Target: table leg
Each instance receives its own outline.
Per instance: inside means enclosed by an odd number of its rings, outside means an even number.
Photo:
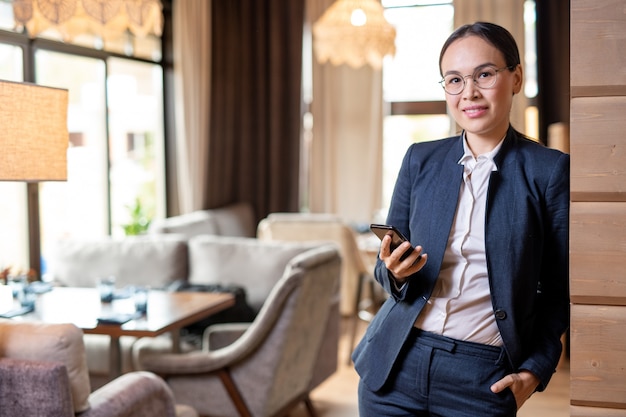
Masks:
[[[111,381],[121,375],[122,370],[121,357],[121,353],[120,336],[110,336],[109,361],[110,373],[109,377]]]
[[[171,336],[172,346],[172,352],[175,353],[180,353],[181,351],[180,338],[180,330],[175,330],[171,332],[170,331]]]

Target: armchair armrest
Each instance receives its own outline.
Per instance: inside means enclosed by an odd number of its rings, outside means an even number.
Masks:
[[[32,361],[9,358],[0,358],[0,414],[10,416],[30,415],[63,416],[74,416],[67,370],[65,366],[59,363],[55,363],[39,361]]]
[[[222,323],[213,325],[212,325],[205,330],[203,337],[203,345],[206,350],[213,351],[230,345],[236,341],[250,327],[251,323]]]
[[[249,324],[247,329],[238,339],[228,346],[215,350],[195,351],[181,354],[156,352],[151,347],[151,342],[149,338],[142,338],[133,344],[133,358],[136,369],[151,371],[161,376],[187,374],[200,374],[214,372],[241,360],[257,349],[263,342],[273,327],[282,309],[283,302],[299,283],[299,280],[282,277],[279,291],[272,293],[253,323]],[[301,270],[291,272],[292,275],[300,275],[305,273]]]
[[[80,417],[111,417],[153,416],[176,417],[173,394],[165,382],[157,375],[147,372],[130,372],[119,377],[92,393],[90,397],[90,409],[80,414]]]

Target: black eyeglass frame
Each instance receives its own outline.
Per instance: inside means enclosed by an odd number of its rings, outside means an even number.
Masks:
[[[468,75],[463,76],[459,74],[458,75],[463,81],[462,87],[457,93],[450,92],[446,89],[445,80],[445,76],[438,82],[442,87],[447,94],[454,95],[458,95],[462,93],[465,89],[466,85],[466,79],[471,76],[475,86],[480,89],[490,89],[494,87],[497,81],[497,74],[502,71],[507,70],[513,71],[518,65],[513,65],[497,68],[492,65],[485,65],[479,67],[475,69],[473,73]],[[495,73],[493,84],[488,87],[479,86],[476,79],[476,75],[486,68],[490,68],[494,69]]]

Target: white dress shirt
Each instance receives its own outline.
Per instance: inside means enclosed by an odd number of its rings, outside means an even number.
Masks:
[[[415,326],[424,330],[456,339],[498,346],[503,343],[495,320],[490,294],[485,248],[485,211],[488,186],[491,173],[498,170],[493,160],[502,145],[502,140],[491,152],[474,157],[463,135],[464,155],[457,163],[464,165],[463,182],[461,186],[455,219],[450,233],[440,273],[431,297],[415,322]]]

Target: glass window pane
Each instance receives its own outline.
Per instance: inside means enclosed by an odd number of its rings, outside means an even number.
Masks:
[[[0,78],[6,80],[19,82],[23,81],[23,54],[22,49],[18,46],[4,44],[0,44]]]
[[[18,270],[27,270],[29,267],[27,213],[27,197],[26,184],[18,182],[0,182],[0,229],[0,269],[11,268]],[[22,82],[23,66],[22,49],[17,46],[0,44],[0,78],[5,80]]]
[[[108,200],[105,91],[105,65],[102,60],[71,55],[43,50],[37,50],[35,55],[37,84],[69,89],[68,127],[70,143],[67,156],[68,168],[68,182],[48,182],[40,183],[40,204],[42,263],[42,272],[45,266],[46,255],[57,240],[70,237],[96,237],[108,235]]]
[[[444,138],[450,135],[451,128],[450,124],[451,120],[446,114],[442,115],[410,115],[388,116],[384,118],[383,147],[383,203],[384,207],[388,207],[392,194],[395,183],[402,160],[409,146],[413,143],[434,140]],[[386,217],[386,213],[382,217]]]
[[[439,55],[441,47],[453,29],[453,3],[443,0],[438,2],[407,0],[384,0],[385,16],[396,28],[396,55],[392,59],[386,58],[383,69],[383,81],[384,101],[389,102],[418,101],[445,101],[445,94],[438,82],[441,78],[438,66]],[[439,115],[397,115],[385,117],[383,136],[383,208],[380,214],[380,220],[384,220],[401,163],[408,147],[415,142],[440,139],[450,135],[452,121],[446,113]]]
[[[164,161],[162,69],[158,65],[138,62],[119,58],[111,58],[108,62],[108,79],[107,84],[109,111],[109,139],[112,235],[119,235],[142,232],[150,219],[154,218],[155,213],[164,218],[165,208]]]
[[[536,15],[535,0],[526,0],[524,3],[524,13],[525,35],[524,48],[525,52],[524,61],[524,92],[527,98],[536,97],[538,92],[537,67],[536,33]]]
[[[439,54],[441,47],[453,29],[453,7],[451,3],[443,5],[389,8],[385,10],[385,16],[396,29],[396,52],[395,57],[385,59],[383,69],[383,80],[384,100],[388,102],[401,101],[420,101],[445,100],[442,88],[438,82],[441,78],[438,66]]]
[[[15,26],[13,10],[11,2],[0,1],[0,29],[14,31]]]

